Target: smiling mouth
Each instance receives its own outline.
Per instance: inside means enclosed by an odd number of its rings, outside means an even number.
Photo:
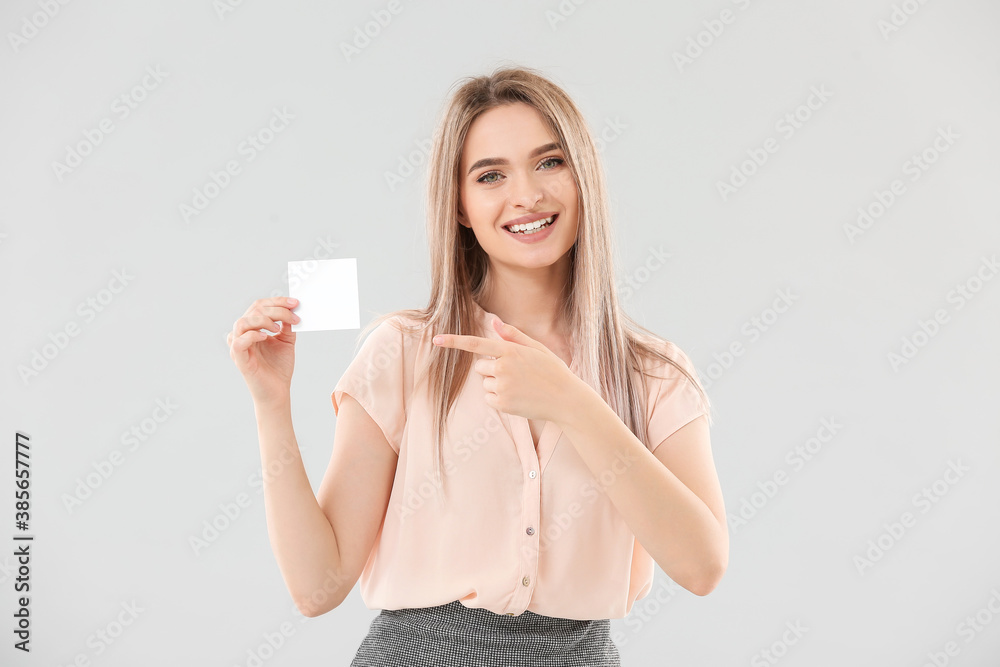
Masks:
[[[558,217],[557,213],[548,218],[529,223],[522,225],[506,226],[502,227],[507,231],[514,234],[530,235],[538,232],[552,225]]]

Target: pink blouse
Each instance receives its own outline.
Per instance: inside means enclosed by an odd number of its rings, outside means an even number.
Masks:
[[[360,578],[361,597],[370,610],[437,606],[457,600],[467,607],[488,609],[498,614],[519,615],[527,610],[546,616],[580,620],[622,618],[652,589],[654,564],[566,436],[551,422],[544,422],[536,452],[526,417],[499,412],[485,403],[482,376],[471,368],[451,413],[442,459],[449,504],[439,503],[435,496],[432,409],[426,378],[414,387],[415,369],[423,369],[431,354],[433,330],[404,336],[386,320],[370,333],[332,392],[331,400],[336,414],[345,392],[357,399],[381,429],[399,458],[386,514]],[[647,413],[650,451],[674,432],[707,411],[694,385],[666,361],[652,365],[652,372],[669,379],[647,378],[648,400]],[[667,353],[696,378],[690,359],[675,344],[667,343]],[[501,339],[490,325],[491,314],[477,306],[481,329],[479,335]],[[575,357],[570,369],[577,374]]]

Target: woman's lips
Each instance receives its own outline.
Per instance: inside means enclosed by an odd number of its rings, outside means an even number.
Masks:
[[[552,222],[542,229],[531,234],[527,234],[511,231],[506,227],[502,227],[509,235],[522,242],[527,243],[539,242],[548,237],[551,233],[558,221],[558,214],[552,215]]]

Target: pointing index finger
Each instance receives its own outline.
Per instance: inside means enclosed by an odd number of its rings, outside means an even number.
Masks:
[[[494,356],[498,356],[501,354],[504,341],[500,341],[482,337],[469,335],[451,334],[439,334],[433,337],[433,342],[440,347],[448,347],[460,349],[479,354]]]

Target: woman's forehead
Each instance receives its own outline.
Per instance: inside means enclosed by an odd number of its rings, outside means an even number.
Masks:
[[[524,104],[518,104],[515,110],[511,104],[491,109],[478,116],[470,127],[463,144],[462,159],[462,167],[484,158],[494,158],[508,160],[523,160],[531,157],[534,151],[543,146],[556,142],[539,112],[534,108]]]

